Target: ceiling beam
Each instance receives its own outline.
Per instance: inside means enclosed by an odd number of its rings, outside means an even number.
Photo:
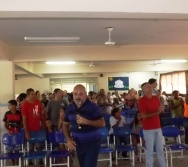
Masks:
[[[40,78],[44,78],[44,76],[42,74],[38,73],[34,73],[33,68],[33,64],[31,63],[15,63],[16,67],[20,69],[21,70],[22,70],[27,73],[30,74],[34,75],[35,76]]]
[[[188,45],[166,45],[168,46],[160,45],[153,46],[147,45],[133,45],[131,46],[121,46],[115,47],[117,46],[112,47],[98,46],[80,46],[76,47],[72,46],[63,46],[65,47],[59,46],[42,46],[20,47],[11,47],[10,51],[12,56],[12,60],[15,62],[21,62],[54,61],[97,61],[112,61],[117,60],[115,61],[121,60],[119,61],[126,60],[149,60],[172,59],[188,59]]]
[[[163,63],[159,64],[152,64],[148,62],[142,63],[143,62],[131,63],[133,62],[119,63],[114,62],[107,64],[103,64],[97,65],[94,67],[90,67],[87,65],[80,65],[78,64],[69,66],[55,65],[35,64],[33,64],[34,70],[35,73],[48,74],[64,74],[69,73],[67,74],[76,73],[93,73],[98,74],[102,73],[127,72],[133,72],[137,71],[141,72],[156,71],[176,71],[187,70],[188,68],[188,63],[170,64]]]

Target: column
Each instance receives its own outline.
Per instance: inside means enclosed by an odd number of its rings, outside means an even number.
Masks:
[[[10,100],[15,98],[14,95],[14,73],[15,67],[13,62],[9,61],[0,61],[0,123],[0,141],[2,137],[2,136],[5,132],[4,123],[2,120],[3,120],[3,117],[6,111],[8,111],[8,106],[7,102]],[[4,147],[1,147],[1,151],[3,148]]]

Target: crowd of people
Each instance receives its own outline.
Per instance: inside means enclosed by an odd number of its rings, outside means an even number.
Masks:
[[[8,103],[8,107],[9,111],[6,112],[3,119],[5,128],[8,134],[20,132],[21,128],[24,128],[25,136],[26,140],[30,138],[30,133],[34,131],[46,130],[47,134],[53,131],[62,131],[66,138],[68,147],[71,151],[71,155],[74,155],[74,151],[76,150],[80,166],[85,167],[91,166],[91,161],[93,166],[96,167],[97,160],[100,147],[100,137],[97,129],[105,126],[104,115],[110,115],[109,120],[110,126],[109,133],[111,142],[113,143],[113,127],[122,127],[127,125],[126,119],[121,114],[121,112],[128,109],[138,111],[130,124],[132,128],[132,140],[133,144],[136,148],[135,152],[136,156],[135,160],[139,160],[137,145],[141,142],[145,143],[147,150],[146,160],[148,167],[153,167],[153,149],[155,146],[157,153],[160,167],[166,167],[166,165],[163,153],[162,140],[162,135],[160,121],[160,114],[163,112],[171,112],[172,118],[183,117],[188,120],[188,95],[185,99],[185,103],[181,96],[179,96],[179,91],[176,90],[172,92],[172,96],[169,98],[166,93],[157,89],[157,80],[152,78],[147,82],[142,84],[141,88],[138,92],[132,88],[127,93],[119,94],[117,91],[105,93],[105,89],[101,89],[98,93],[91,91],[87,94],[84,85],[76,85],[71,93],[69,93],[65,90],[55,89],[53,93],[45,94],[44,92],[41,96],[40,91],[35,91],[31,88],[27,89],[25,93],[21,93],[16,100],[10,100]],[[38,150],[43,149],[40,144],[36,143],[35,145],[30,145],[29,148],[32,151],[34,147]],[[143,127],[144,139],[139,142],[139,129]],[[188,129],[185,127],[185,143],[188,144]],[[128,143],[127,138],[119,138],[116,142]],[[58,147],[63,150],[68,149],[62,144]],[[126,157],[128,153],[125,152],[121,154]],[[71,157],[71,165],[74,165]],[[42,160],[40,160],[39,164],[43,164]],[[32,160],[28,164],[33,165]],[[13,162],[14,165],[17,162]]]

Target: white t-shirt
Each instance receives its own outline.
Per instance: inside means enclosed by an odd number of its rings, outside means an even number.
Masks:
[[[110,119],[110,127],[109,134],[113,134],[113,128],[112,127],[117,123],[118,119],[117,119],[113,116],[111,116]],[[126,122],[123,116],[121,116],[121,120],[118,127],[123,127]]]

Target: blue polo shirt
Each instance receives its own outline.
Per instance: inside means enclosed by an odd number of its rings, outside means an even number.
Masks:
[[[80,125],[81,127],[81,129],[78,128],[78,125],[76,121],[76,115],[78,114],[89,120],[96,120],[102,118],[102,114],[100,108],[94,103],[87,99],[83,105],[79,108],[78,109],[76,105],[74,102],[67,107],[66,110],[64,120],[65,122],[69,122],[70,124],[70,129],[72,136],[73,137],[75,141],[83,142],[96,141],[101,139],[100,132],[99,134],[98,128],[92,126],[84,125]]]

